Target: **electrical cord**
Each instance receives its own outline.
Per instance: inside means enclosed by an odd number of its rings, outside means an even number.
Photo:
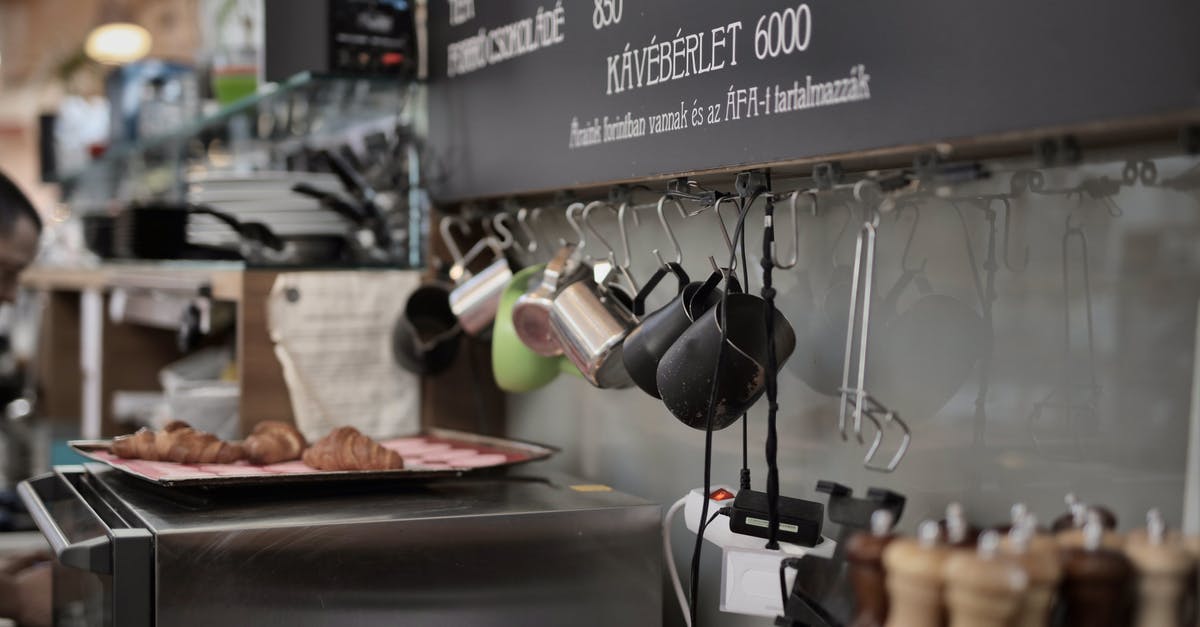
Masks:
[[[684,509],[688,497],[685,495],[672,504],[664,516],[662,527],[663,551],[669,574],[670,579],[686,625],[688,627],[692,627],[692,620],[686,595],[685,595],[674,559],[671,540],[671,529],[673,521],[679,510]],[[725,507],[715,512],[700,526],[699,533],[702,534],[709,524],[719,515],[728,515],[731,508]]]
[[[687,599],[683,590],[675,562],[671,544],[671,528],[674,517],[686,504],[687,496],[685,495],[671,505],[664,517],[662,528],[663,551],[671,582],[682,613],[686,627],[692,627],[692,620]]]
[[[711,491],[712,447],[713,421],[715,414],[717,388],[715,384],[719,377],[724,356],[728,336],[727,313],[727,302],[731,277],[726,274],[726,288],[718,305],[718,314],[720,325],[720,338],[712,378],[713,383],[707,407],[705,435],[704,484],[703,494],[706,498]],[[697,619],[700,561],[702,552],[704,527],[700,528],[696,538],[690,568],[690,613],[692,624],[699,624]],[[757,196],[757,192],[739,207],[739,215],[733,238],[735,244],[744,239],[744,225],[750,207]],[[707,517],[709,500],[705,498],[702,505],[701,520]],[[726,268],[733,267],[737,257],[737,251],[733,250]]]
[[[743,413],[741,418],[742,428],[742,465],[739,480],[739,489],[748,490],[752,489],[751,472],[749,467],[748,446],[748,413]],[[741,264],[743,277],[743,285],[749,290],[748,268],[747,261],[745,236],[740,239]]]
[[[790,596],[786,583],[786,572],[789,567],[798,569],[801,562],[800,558],[792,557],[781,560],[779,571],[779,581],[780,585],[782,606],[786,610],[789,596]]]
[[[768,540],[766,548],[773,550],[779,548],[777,537],[779,526],[779,477],[777,461],[777,424],[778,404],[777,373],[778,367],[775,343],[775,291],[772,280],[774,265],[773,257],[774,253],[774,201],[768,196],[765,209],[762,265],[763,275],[762,296],[766,304],[765,311],[767,354],[767,366],[765,374],[765,383],[768,406],[767,434],[765,444],[765,454],[767,466],[768,526]]]

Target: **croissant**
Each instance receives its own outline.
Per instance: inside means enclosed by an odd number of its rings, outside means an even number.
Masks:
[[[300,458],[307,445],[305,438],[292,424],[276,421],[265,421],[257,424],[250,435],[242,443],[248,462],[259,465],[273,464]]]
[[[196,430],[181,421],[173,421],[157,433],[144,427],[132,435],[115,437],[112,444],[112,452],[119,457],[190,464],[205,463],[227,464],[244,458],[244,453],[241,444],[225,442],[211,434]]]
[[[321,470],[379,470],[402,469],[404,465],[402,457],[396,452],[383,447],[353,427],[345,426],[336,429],[317,442],[303,453],[303,462],[309,466]]]

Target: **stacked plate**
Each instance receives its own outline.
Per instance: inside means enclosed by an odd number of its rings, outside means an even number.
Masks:
[[[257,172],[251,174],[237,175],[228,173],[194,174],[187,178],[187,202],[205,205],[230,214],[240,221],[262,222],[282,237],[301,235],[343,235],[352,227],[349,221],[335,213],[322,208],[317,200],[290,191],[296,182],[304,182],[332,191],[341,191],[342,187],[334,175],[326,173],[296,172]],[[209,216],[197,215],[190,218],[188,228],[188,242],[195,244],[234,247],[238,244],[238,237],[229,227]]]

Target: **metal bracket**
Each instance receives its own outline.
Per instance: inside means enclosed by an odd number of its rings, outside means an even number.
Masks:
[[[906,503],[906,497],[890,490],[873,487],[869,488],[865,499],[853,497],[853,490],[847,486],[833,481],[819,480],[816,487],[817,491],[829,494],[828,504],[826,510],[830,520],[844,527],[850,527],[858,529],[869,529],[872,514],[879,510],[890,511],[894,521],[899,521]]]
[[[568,190],[563,191],[559,191],[555,193],[551,204],[556,207],[561,206],[565,207],[574,203],[579,199],[575,192]]]
[[[940,185],[963,183],[987,178],[990,174],[980,162],[947,163],[935,150],[917,154],[913,162],[913,169],[918,179],[922,181]],[[903,183],[893,183],[893,189],[898,189],[908,183],[904,181]],[[879,182],[884,191],[890,191],[884,181]]]
[[[676,199],[682,199],[696,202],[705,207],[711,207],[722,197],[722,193],[716,190],[709,190],[704,188],[686,177],[679,177],[668,181],[666,196]],[[699,212],[691,212],[689,216],[695,215]]]
[[[770,191],[770,177],[769,170],[752,170],[738,173],[735,180],[735,190],[738,196],[745,198],[749,198]]]
[[[843,171],[839,163],[831,161],[819,163],[814,166],[811,175],[815,186],[821,190],[830,190],[840,183],[843,177]]]
[[[942,164],[942,160],[937,152],[932,150],[916,154],[913,159],[913,169],[919,177],[923,178],[934,174]]]
[[[608,202],[613,206],[618,207],[623,204],[632,204],[633,194],[633,187],[627,184],[622,184],[611,187],[608,191]]]
[[[1034,154],[1043,166],[1064,165],[1071,165],[1078,164],[1082,159],[1082,151],[1076,138],[1070,134],[1056,137],[1045,138],[1037,142],[1034,147]]]
[[[522,205],[515,197],[508,197],[501,200],[499,204],[499,208],[501,212],[514,214],[521,209]]]

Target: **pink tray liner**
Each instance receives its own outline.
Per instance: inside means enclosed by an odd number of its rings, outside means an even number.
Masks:
[[[381,445],[402,454],[406,469],[421,470],[447,470],[480,468],[520,462],[530,458],[527,454],[502,450],[476,444],[435,437],[407,437],[381,441]],[[324,472],[309,466],[298,460],[263,466],[256,466],[243,461],[230,464],[184,464],[121,458],[102,450],[93,450],[87,454],[110,465],[126,468],[155,480],[162,479],[173,480],[203,478],[217,476],[251,476],[284,474],[299,475]]]

